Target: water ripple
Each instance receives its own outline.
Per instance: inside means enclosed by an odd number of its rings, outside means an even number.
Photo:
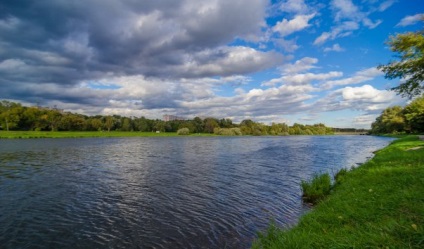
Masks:
[[[187,138],[139,138],[2,140],[0,146],[0,244],[2,248],[225,248],[248,248],[257,231],[264,229],[272,218],[280,225],[288,227],[294,224],[305,209],[301,201],[300,181],[308,178],[317,172],[335,172],[339,169],[361,163],[371,156],[371,152],[386,145],[391,139],[367,137],[300,137]]]

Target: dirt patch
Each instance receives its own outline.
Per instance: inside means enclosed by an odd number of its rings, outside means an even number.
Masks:
[[[407,149],[406,151],[414,150],[418,150],[424,147],[422,146],[417,146],[419,147],[415,147]]]

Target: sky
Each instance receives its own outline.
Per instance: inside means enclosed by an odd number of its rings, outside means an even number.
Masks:
[[[423,22],[419,21],[424,12],[424,0],[341,0],[322,1],[294,0],[273,1],[259,0],[93,0],[75,1],[63,0],[3,0],[0,4],[0,99],[15,101],[28,105],[48,106],[88,115],[117,115],[153,118],[161,118],[164,113],[188,118],[203,117],[229,118],[236,122],[249,119],[267,124],[277,122],[310,124],[323,123],[332,127],[368,128],[383,109],[394,105],[405,105],[409,101],[387,90],[399,84],[400,80],[387,80],[376,67],[397,59],[386,43],[390,35],[423,29]]]

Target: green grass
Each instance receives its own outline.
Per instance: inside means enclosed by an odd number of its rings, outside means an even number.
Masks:
[[[324,174],[318,175],[314,175],[311,181],[302,181],[301,184],[302,189],[303,193],[303,197],[304,201],[305,201],[312,204],[316,204],[321,201],[327,196],[330,194],[331,188],[331,179],[330,174],[326,173]]]
[[[159,133],[151,132],[127,132],[113,131],[109,132],[105,131],[101,132],[97,131],[89,132],[77,132],[57,131],[53,132],[49,131],[0,131],[0,139],[4,139],[29,138],[72,138],[95,137],[169,137],[178,136],[177,133],[169,132],[163,132]],[[208,134],[193,134],[189,136],[212,136],[214,135]]]
[[[283,230],[271,224],[268,230],[259,235],[251,248],[424,248],[424,141],[420,141],[417,136],[408,136],[393,142],[387,147],[377,152],[374,158],[361,166],[343,174],[343,180],[334,186],[333,192],[310,212],[301,218],[298,225],[288,230]]]

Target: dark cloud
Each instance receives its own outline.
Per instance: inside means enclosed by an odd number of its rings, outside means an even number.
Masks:
[[[2,59],[20,59],[29,64],[40,63],[40,59],[29,56],[21,51],[46,52],[67,61],[69,67],[75,68],[79,71],[112,71],[117,74],[158,74],[156,67],[166,71],[166,67],[185,63],[184,59],[188,55],[220,46],[232,41],[236,37],[241,37],[257,33],[264,18],[265,2],[256,0],[240,1],[148,1],[89,0],[85,1],[7,1],[1,4],[0,32],[2,47],[7,46],[0,54]],[[196,63],[203,64],[203,59]]]

